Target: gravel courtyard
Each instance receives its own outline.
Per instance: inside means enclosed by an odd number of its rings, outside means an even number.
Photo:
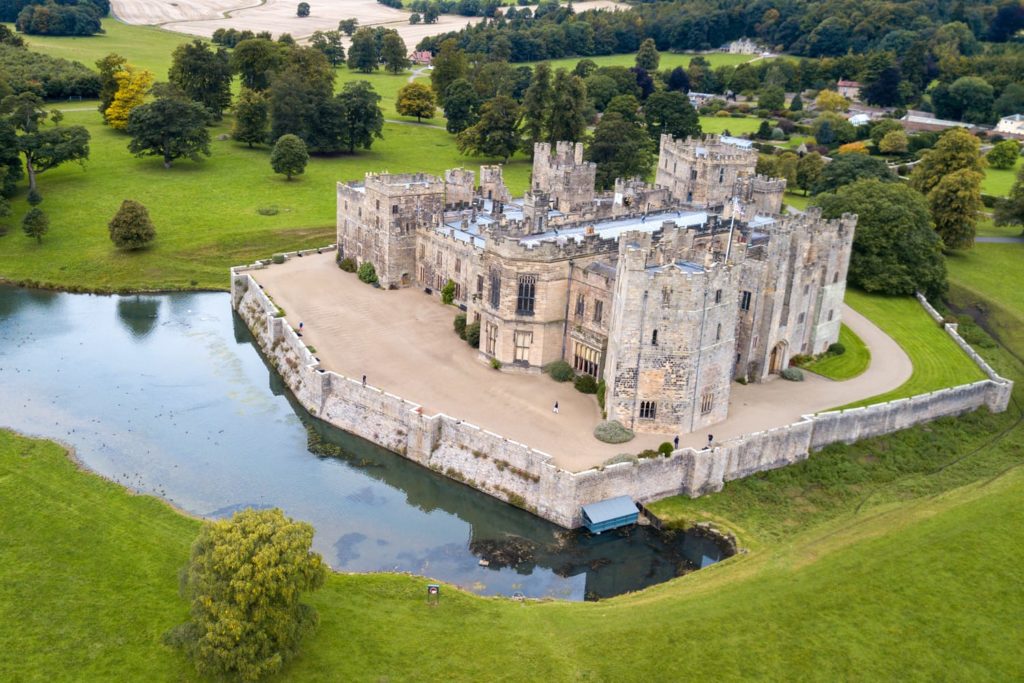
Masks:
[[[457,310],[416,289],[385,291],[368,286],[338,268],[332,252],[294,259],[251,273],[284,312],[295,330],[303,322],[304,341],[315,348],[324,368],[357,378],[367,375],[367,383],[424,406],[425,414],[443,412],[552,455],[557,465],[576,472],[597,465],[622,452],[635,453],[670,439],[664,435],[640,434],[628,444],[612,445],[597,441],[591,433],[601,416],[595,397],[576,392],[571,383],[558,383],[542,375],[495,371],[452,331],[452,321]],[[798,384],[783,381],[746,385],[733,384],[729,418],[711,429],[716,441],[787,424],[808,414],[889,391],[907,381],[913,369],[909,358],[891,338],[847,306],[843,308],[843,320],[871,348],[872,362],[867,371],[852,380],[836,382],[808,373],[806,381]],[[707,431],[680,436],[681,445],[702,447],[707,441]],[[559,401],[560,414],[552,413],[554,401]]]

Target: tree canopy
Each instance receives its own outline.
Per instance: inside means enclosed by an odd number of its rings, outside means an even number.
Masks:
[[[402,87],[398,92],[396,102],[396,111],[402,116],[415,116],[419,122],[422,118],[433,118],[435,110],[435,98],[431,88],[421,83],[411,82]]]
[[[108,224],[108,228],[111,240],[117,248],[127,250],[134,250],[142,248],[150,244],[156,238],[156,232],[147,210],[141,203],[126,199],[122,203],[118,211]]]
[[[939,183],[942,178],[957,171],[965,169],[981,173],[983,169],[980,154],[980,144],[979,139],[963,128],[952,128],[943,133],[932,150],[925,153],[921,160],[915,167],[910,177],[910,186],[925,195]]]
[[[927,203],[924,197],[904,184],[868,178],[840,187],[836,192],[817,196],[814,201],[821,206],[824,218],[837,218],[846,212],[858,215],[847,281],[867,291],[895,295],[910,295],[919,290],[930,296],[940,296],[946,289],[946,270],[942,252],[942,242],[932,226]]]
[[[0,102],[0,113],[8,122],[16,135],[17,149],[24,155],[30,193],[37,190],[37,174],[68,162],[84,163],[89,156],[90,134],[84,126],[59,126],[63,116],[59,110],[47,111],[40,97],[31,93],[22,93],[17,95],[9,95]],[[46,125],[47,117],[52,125]]]
[[[206,127],[210,115],[204,105],[176,96],[161,96],[152,102],[138,107],[132,111],[126,130],[131,137],[128,148],[137,157],[152,156],[162,157],[164,168],[170,168],[174,160],[184,157],[198,162],[202,155],[210,156],[210,136]]]
[[[286,175],[286,179],[290,181],[294,175],[302,175],[308,162],[309,156],[305,143],[295,135],[287,134],[276,141],[271,156],[271,166],[275,173]]]
[[[227,51],[222,48],[213,49],[204,41],[197,39],[191,42],[179,45],[172,54],[172,64],[169,71],[169,82],[178,87],[188,98],[205,106],[216,120],[220,119],[223,112],[231,104],[231,92],[232,72]]]
[[[835,192],[841,187],[863,179],[872,178],[887,182],[894,182],[898,179],[896,175],[887,165],[884,160],[864,154],[843,154],[837,156],[833,161],[824,166],[817,181],[811,189],[813,195],[828,192]]]
[[[300,601],[304,593],[320,588],[326,580],[327,569],[320,555],[311,551],[313,529],[311,525],[289,519],[279,509],[261,510],[246,509],[225,520],[206,522],[192,547],[190,560],[184,575],[183,592],[189,602],[191,620],[168,635],[169,641],[182,647],[192,657],[198,671],[204,675],[237,677],[243,680],[256,680],[279,671],[287,661],[296,655],[302,638],[315,630],[320,620],[316,610]]]
[[[617,178],[646,177],[651,171],[654,161],[651,140],[644,129],[613,112],[602,117],[595,130],[586,154],[587,159],[597,164],[597,186],[601,189],[610,189]]]
[[[520,142],[518,129],[521,116],[519,105],[512,99],[506,96],[498,96],[486,102],[481,106],[479,120],[474,125],[458,134],[457,139],[458,150],[464,154],[477,155],[500,158],[506,162],[520,146]]]

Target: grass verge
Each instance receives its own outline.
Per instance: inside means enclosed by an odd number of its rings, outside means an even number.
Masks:
[[[861,339],[843,323],[840,330],[839,341],[845,348],[845,352],[840,355],[827,355],[802,367],[807,370],[828,378],[839,381],[851,379],[861,374],[868,368],[871,358],[870,351]]]

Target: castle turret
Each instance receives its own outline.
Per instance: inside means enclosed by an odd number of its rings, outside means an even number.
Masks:
[[[581,211],[589,207],[595,197],[596,164],[583,161],[583,143],[558,141],[553,154],[549,143],[535,143],[532,176],[532,189],[546,192],[551,196],[552,208],[567,214]]]

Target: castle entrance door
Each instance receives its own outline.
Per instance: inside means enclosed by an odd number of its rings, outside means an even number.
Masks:
[[[769,364],[769,374],[777,374],[781,372],[785,357],[786,343],[785,341],[779,341],[771,352]]]

